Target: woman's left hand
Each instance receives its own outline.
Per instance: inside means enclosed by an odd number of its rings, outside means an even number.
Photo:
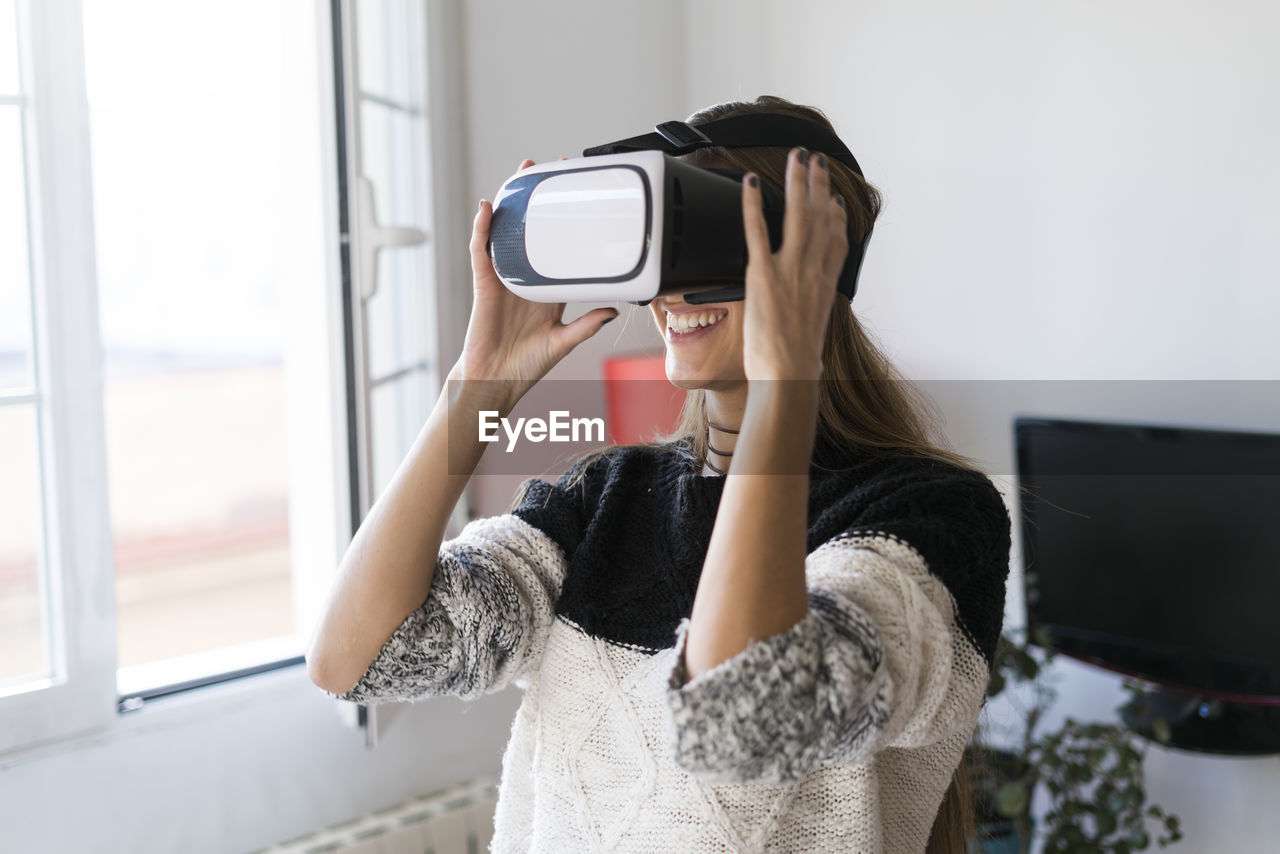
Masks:
[[[823,346],[841,270],[848,252],[847,215],[840,197],[831,190],[826,156],[793,148],[787,164],[783,237],[779,251],[773,254],[763,213],[758,175],[744,176],[743,191],[744,226],[749,258],[746,272],[744,320],[744,370],[747,380],[815,380],[821,377]]]

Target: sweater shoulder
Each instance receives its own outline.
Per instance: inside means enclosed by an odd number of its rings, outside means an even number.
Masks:
[[[963,513],[966,509],[991,510],[1004,508],[1004,499],[989,476],[981,472],[944,461],[914,457],[898,457],[873,461],[838,471],[825,473],[814,481],[811,492],[812,511],[832,514],[850,523],[859,517],[872,518],[890,516],[919,519],[934,516],[949,505],[955,513]],[[999,512],[979,521],[999,527]]]
[[[959,619],[990,663],[1002,624],[1011,552],[1011,517],[1001,492],[986,474],[944,462],[921,459],[890,460],[828,477],[815,491],[811,512],[810,551],[839,538],[887,538],[909,546],[923,561],[928,571],[942,582],[953,597]]]

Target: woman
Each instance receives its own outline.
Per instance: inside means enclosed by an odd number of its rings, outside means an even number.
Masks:
[[[981,707],[1002,619],[1011,527],[1002,498],[986,476],[929,440],[920,409],[834,287],[849,244],[868,234],[880,207],[877,191],[844,166],[816,153],[763,147],[702,149],[684,157],[697,164],[745,170],[743,201],[749,260],[745,301],[695,307],[663,294],[649,305],[666,344],[668,378],[690,391],[677,432],[659,442],[604,450],[583,458],[555,483],[527,480],[510,513],[469,523],[457,538],[441,544],[446,520],[482,453],[475,426],[479,409],[509,410],[559,359],[617,315],[606,307],[561,325],[562,306],[525,302],[504,289],[484,251],[492,209],[482,201],[471,239],[475,300],[464,349],[439,402],[398,472],[355,535],[307,658],[311,678],[334,697],[363,702],[448,694],[469,699],[515,684],[526,690],[504,758],[492,851],[963,851],[972,822],[961,758]],[[690,125],[748,111],[797,115],[831,128],[822,113],[775,97],[699,111]],[[786,192],[782,248],[772,254],[760,211],[760,179]]]

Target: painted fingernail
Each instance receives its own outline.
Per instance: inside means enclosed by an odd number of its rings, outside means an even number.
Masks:
[[[756,189],[759,185],[759,180],[757,176],[753,174],[750,174],[747,179],[749,186]]]
[[[840,207],[847,210],[847,205],[843,196],[837,195],[836,200]]]
[[[828,162],[826,156],[820,153],[816,157],[818,166],[823,169],[828,169]]]
[[[797,157],[798,161],[802,164],[807,164],[809,156],[809,152],[805,148],[800,148]]]
[[[607,319],[602,320],[600,325],[602,326],[616,319],[616,315],[615,315],[605,318]]]

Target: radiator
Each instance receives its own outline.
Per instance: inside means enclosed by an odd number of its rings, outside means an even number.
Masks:
[[[493,780],[481,779],[445,789],[279,845],[264,849],[257,854],[417,854],[485,854],[492,838],[497,789]]]

